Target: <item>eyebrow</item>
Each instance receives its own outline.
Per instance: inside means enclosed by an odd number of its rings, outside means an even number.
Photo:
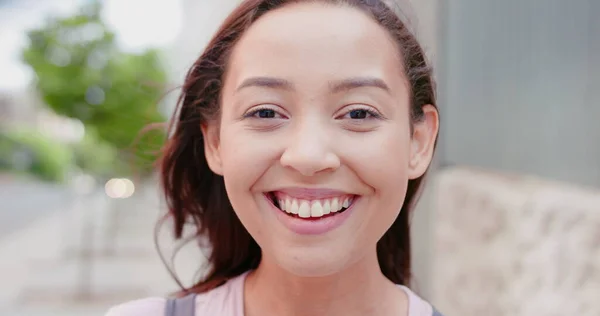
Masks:
[[[345,79],[340,81],[330,82],[330,88],[332,92],[337,93],[346,91],[358,88],[367,87],[372,87],[382,89],[389,93],[390,89],[389,86],[381,79],[373,77],[356,77],[354,78]]]
[[[246,79],[237,87],[236,91],[249,87],[262,87],[278,89],[291,90],[293,89],[293,84],[287,80],[279,78],[269,77],[252,77],[247,79]]]
[[[329,82],[329,87],[332,92],[335,93],[343,92],[358,88],[369,87],[379,88],[388,92],[390,91],[389,86],[381,79],[374,77],[355,77],[342,80]],[[289,81],[281,78],[269,77],[251,77],[246,79],[237,87],[236,91],[249,87],[262,87],[287,90],[293,90],[294,88],[293,84]]]

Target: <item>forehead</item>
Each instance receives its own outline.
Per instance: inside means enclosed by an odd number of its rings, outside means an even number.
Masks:
[[[341,79],[360,76],[379,77],[393,87],[403,82],[403,73],[399,49],[387,31],[366,14],[358,9],[346,6],[317,3],[299,3],[286,6],[265,14],[248,29],[234,48],[229,64],[229,76],[235,81],[241,81],[245,78],[255,76],[269,76],[280,77],[298,83],[307,82],[318,83],[325,79]]]

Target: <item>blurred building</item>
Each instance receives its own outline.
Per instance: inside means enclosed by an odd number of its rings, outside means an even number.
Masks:
[[[181,28],[176,39],[166,50],[169,56],[167,60],[168,68],[170,72],[174,88],[180,87],[184,80],[186,74],[194,62],[200,55],[207,44],[225,18],[240,1],[236,0],[204,1],[188,0],[180,0],[181,10],[182,14],[181,19]],[[166,112],[170,114],[175,105],[179,91],[180,90],[176,89],[168,95],[168,99]]]
[[[438,63],[440,104],[442,124],[439,160],[443,170],[435,182],[435,200],[430,228],[432,241],[431,293],[440,308],[451,315],[598,315],[600,308],[597,299],[600,288],[600,216],[600,126],[596,122],[600,116],[600,62],[600,2],[593,0],[568,1],[478,1],[439,1]],[[452,168],[456,165],[470,168]]]
[[[36,96],[35,92],[27,88],[25,89],[13,90],[0,93],[0,121],[3,126],[12,126],[16,124],[24,124],[30,126],[34,126],[37,121],[37,111],[39,108],[39,100]]]
[[[597,122],[600,113],[600,2],[595,0],[563,1],[559,0],[537,1],[530,0],[486,1],[439,1],[441,8],[441,32],[439,37],[441,74],[442,144],[441,159],[443,164],[469,165],[512,172],[530,174],[587,185],[600,186],[600,126]]]

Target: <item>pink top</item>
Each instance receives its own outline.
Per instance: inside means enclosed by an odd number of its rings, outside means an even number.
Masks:
[[[208,292],[200,294],[196,296],[196,316],[243,316],[243,286],[247,272],[235,278],[225,284]],[[155,297],[132,301],[116,306],[109,310],[106,316],[163,316],[165,307],[166,299],[162,298]],[[431,316],[433,311],[432,306],[414,293],[406,287],[400,286],[406,293],[408,297],[409,309],[408,316]]]

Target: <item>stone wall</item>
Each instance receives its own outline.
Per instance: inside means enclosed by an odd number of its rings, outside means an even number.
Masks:
[[[531,316],[600,315],[600,192],[536,179],[467,169],[448,169],[439,172],[435,182],[436,192],[436,212],[434,244],[433,300],[439,309],[449,316]]]

